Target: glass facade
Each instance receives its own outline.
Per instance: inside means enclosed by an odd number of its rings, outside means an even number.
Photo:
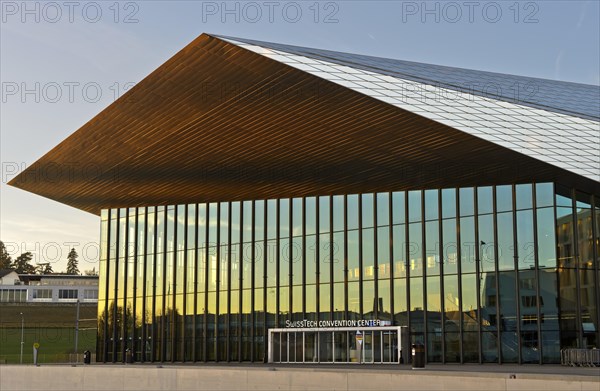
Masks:
[[[286,321],[379,320],[393,326],[407,326],[409,342],[423,342],[429,362],[559,363],[560,348],[599,346],[600,197],[550,183],[542,183],[264,200],[114,209],[102,211],[97,360],[122,363],[129,348],[138,362],[267,361],[269,329],[286,327]]]

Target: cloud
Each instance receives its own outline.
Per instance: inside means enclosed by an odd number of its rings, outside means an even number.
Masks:
[[[583,24],[585,18],[588,5],[591,2],[587,1],[582,4],[581,12],[580,12],[578,21],[576,25],[576,29],[580,29]]]
[[[565,50],[561,49],[558,54],[555,60],[554,78],[556,79],[560,79],[560,75],[561,71],[562,60],[564,56],[564,51]]]

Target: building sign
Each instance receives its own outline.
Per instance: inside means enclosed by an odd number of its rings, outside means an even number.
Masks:
[[[375,319],[344,320],[326,320],[314,321],[305,319],[300,321],[294,321],[286,320],[285,327],[288,328],[325,328],[332,327],[330,328],[343,327],[367,327],[390,326],[392,321],[387,321]]]

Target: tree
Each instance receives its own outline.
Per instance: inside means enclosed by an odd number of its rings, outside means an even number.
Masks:
[[[67,262],[67,267],[66,274],[75,275],[79,275],[80,273],[79,269],[78,268],[78,255],[75,249],[73,248],[72,248],[68,255]]]
[[[51,274],[54,272],[50,263],[39,263],[38,266],[38,273],[43,275],[46,274]]]
[[[98,276],[98,272],[95,270],[95,266],[92,270],[86,270],[84,271],[84,275],[89,276]]]
[[[22,254],[13,261],[12,268],[19,274],[35,274],[36,268],[30,263],[33,258],[33,256],[31,252],[22,253]]]
[[[0,242],[0,269],[7,269],[11,267],[12,260],[8,253],[4,244],[1,240]]]

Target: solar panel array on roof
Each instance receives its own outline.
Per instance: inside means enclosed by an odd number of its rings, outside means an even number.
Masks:
[[[594,86],[469,70],[304,48],[233,38],[222,38],[232,43],[355,91],[415,113],[502,146],[596,181],[600,181],[600,87]],[[536,92],[525,100],[509,99],[508,92],[513,85],[527,85],[536,87]],[[495,86],[498,93],[493,96],[472,90],[456,87],[467,85]]]

